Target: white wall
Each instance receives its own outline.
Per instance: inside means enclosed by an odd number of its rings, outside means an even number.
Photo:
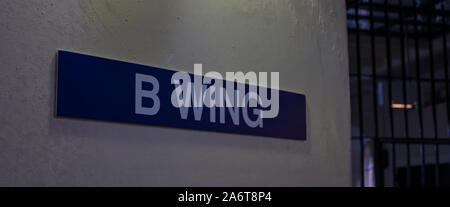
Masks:
[[[220,1],[198,0],[162,0],[158,1],[120,0],[0,0],[0,185],[64,186],[68,185],[185,186],[247,185],[256,186],[347,186],[351,184],[350,158],[350,118],[345,1],[327,0],[224,0]],[[203,63],[204,71],[280,71],[281,89],[305,94],[307,98],[307,122],[308,138],[306,142],[177,129],[54,118],[55,55],[58,48],[149,65],[193,72],[193,63]]]

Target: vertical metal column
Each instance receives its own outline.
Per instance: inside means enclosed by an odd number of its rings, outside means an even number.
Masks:
[[[361,152],[360,159],[361,169],[360,173],[361,179],[361,186],[365,188],[364,173],[365,169],[364,162],[364,125],[363,121],[362,92],[362,82],[361,78],[362,74],[361,69],[362,71],[361,60],[361,56],[360,35],[359,14],[359,0],[356,0],[355,8],[355,12],[356,32],[356,43],[357,57],[358,89],[358,98],[359,116],[360,138],[360,146]]]
[[[423,121],[422,91],[421,76],[420,50],[419,38],[418,23],[418,5],[417,0],[414,0],[414,32],[415,50],[416,74],[417,88],[417,92],[419,108],[419,135],[420,139],[424,140]],[[422,142],[420,145],[421,167],[421,183],[422,187],[425,186],[425,146]]]
[[[428,33],[427,35],[428,41],[429,59],[430,65],[431,91],[432,112],[433,124],[434,139],[438,139],[437,118],[436,104],[436,100],[435,73],[434,56],[433,39],[433,30],[432,26],[433,10],[431,10],[431,9],[427,11],[428,15],[427,16],[427,23]],[[435,184],[438,188],[439,184],[439,145],[435,143],[434,147],[435,155]]]
[[[383,161],[382,154],[382,145],[379,141],[378,115],[378,100],[376,90],[377,92],[377,85],[376,58],[375,37],[375,33],[374,35],[375,30],[374,26],[375,24],[374,17],[373,4],[373,0],[369,0],[369,4],[370,32],[371,57],[372,69],[372,74],[371,79],[372,77],[373,99],[374,123],[374,129],[375,133],[374,146],[376,148],[375,153],[375,177],[377,186],[384,186],[383,179],[383,172],[382,159]]]
[[[444,12],[445,12],[445,2],[441,2],[442,22],[442,27],[441,25],[442,33],[443,55],[444,65],[445,81],[446,93],[446,97],[447,103],[446,101],[447,117],[447,137],[449,137],[450,139],[450,102],[449,79],[448,74],[449,76],[448,58],[447,43],[447,37],[446,32],[447,34],[446,23],[446,19],[447,17]]]
[[[399,4],[400,8],[399,12],[400,30],[400,40],[401,56],[401,60],[402,82],[402,86],[403,102],[405,105],[408,103],[407,94],[407,86],[406,77],[407,79],[406,69],[405,56],[406,58],[405,51],[405,36],[406,34],[404,30],[403,17],[403,1],[399,0]],[[410,169],[411,171],[410,165],[411,167],[410,150],[410,144],[406,142],[407,171],[406,175],[407,183],[407,187],[411,186],[411,174]],[[409,139],[408,108],[404,107],[403,111],[404,117],[404,134],[406,139]]]
[[[388,0],[384,0],[384,10],[385,30],[386,48],[387,70],[388,92],[388,100],[390,127],[390,137],[393,138],[394,136],[394,125],[393,110],[391,106],[392,102],[392,67],[391,46],[391,41],[389,14],[389,4]],[[394,183],[396,179],[396,171],[395,173],[396,165],[396,147],[395,143],[391,143],[392,149],[392,162],[394,170]]]

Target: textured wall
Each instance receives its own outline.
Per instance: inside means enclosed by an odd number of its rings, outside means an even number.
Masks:
[[[345,4],[343,0],[230,0],[226,1],[192,0],[177,1],[109,0],[0,0],[0,185],[30,185],[34,186],[79,185],[180,186],[242,185],[263,186],[332,186],[351,185],[350,148],[349,95]],[[204,71],[280,71],[281,89],[302,93],[307,96],[308,138],[306,142],[154,127],[54,118],[55,55],[58,48],[150,65],[192,72],[194,63],[203,63]]]

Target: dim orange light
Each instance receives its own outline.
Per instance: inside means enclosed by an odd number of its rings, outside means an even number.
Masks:
[[[415,107],[411,104],[392,104],[392,108],[397,109],[412,109]]]

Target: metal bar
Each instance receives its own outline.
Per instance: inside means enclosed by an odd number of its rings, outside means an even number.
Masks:
[[[362,68],[361,63],[361,54],[360,37],[359,32],[360,28],[359,23],[359,10],[358,8],[359,0],[357,0],[355,5],[356,11],[356,41],[357,63],[357,69],[358,77],[357,81],[358,87],[358,102],[359,116],[360,138],[360,147],[361,151],[360,158],[361,170],[360,168],[361,183],[361,187],[365,187],[364,176],[364,168],[365,170],[364,161],[364,125],[363,121],[362,92],[362,87],[361,72]]]
[[[414,33],[410,33],[408,34],[411,38],[412,37],[418,36],[418,38],[423,39],[427,39],[429,35],[424,33],[417,33],[417,35],[414,35]],[[380,31],[378,30],[377,30],[373,33],[377,36],[384,36],[385,32],[385,29],[384,29]],[[361,30],[359,32],[361,36],[366,35],[370,35],[370,31],[368,30],[359,29]],[[399,37],[401,36],[400,32],[390,31],[391,37]],[[434,37],[440,37],[440,36],[442,32],[440,31],[435,31],[437,32],[433,32],[432,35]],[[356,29],[348,29],[349,34],[351,35],[355,33],[356,33]],[[447,29],[449,29],[448,27]]]
[[[378,136],[379,141],[383,143],[392,143],[405,144],[409,143],[410,144],[414,144],[433,145],[437,144],[442,145],[450,145],[450,138],[442,138],[438,139],[430,138],[423,139],[419,138],[412,138],[410,137],[409,139],[403,138],[380,137],[379,137]],[[355,136],[351,138],[355,140],[359,140],[361,138],[357,136]],[[367,136],[363,138],[370,139],[375,139],[375,137],[367,137]]]
[[[446,22],[445,18],[442,18],[442,34],[443,46],[443,50],[444,70],[446,79],[448,79],[449,72],[448,61],[447,41],[447,37]],[[449,83],[447,80],[445,84],[446,86],[446,97],[447,103],[446,101],[447,111],[447,135],[450,139],[450,98]],[[445,3],[441,3],[441,11],[444,11],[445,9]]]
[[[399,77],[391,76],[391,79],[394,80],[401,80],[404,78],[408,81],[417,81],[417,78],[415,77],[408,77],[410,76],[404,77]],[[450,80],[447,80],[439,78],[435,78],[434,81],[437,82],[450,82]],[[431,78],[420,78],[419,81],[424,82],[428,82],[432,81]],[[382,75],[377,75],[376,78],[379,79],[386,79],[389,77]],[[372,75],[364,74],[360,75],[364,78],[372,78]],[[357,77],[357,74],[351,73],[350,76],[353,77]]]
[[[380,17],[374,17],[373,20],[374,22],[378,22],[382,23],[384,22],[384,18]],[[391,19],[391,26],[400,23],[400,20],[395,19]],[[362,20],[366,20],[370,21],[370,15],[368,16],[361,16],[360,14],[359,19]],[[347,14],[347,20],[351,20],[355,19],[355,15],[353,14]],[[403,24],[414,24],[413,20],[404,20]],[[441,27],[441,24],[439,23],[432,23],[433,26],[437,27]],[[419,22],[418,25],[425,26],[427,26],[427,23],[425,22]],[[448,27],[448,25],[445,26]]]
[[[425,9],[421,7],[419,7],[403,6],[403,8],[397,5],[391,5],[390,7],[390,11],[395,12],[397,12],[402,9],[407,13],[415,14],[416,13],[422,15],[426,15],[430,13],[441,16],[446,16],[446,17],[450,16],[450,11],[446,10],[447,11],[430,11],[429,9]],[[378,3],[374,3],[372,6],[375,11],[380,11],[380,12],[384,10],[384,4]],[[359,1],[358,6],[360,8],[365,9],[371,6],[369,3],[360,3]],[[349,8],[355,8],[356,2],[355,4],[356,0],[355,2],[349,2],[348,7]]]
[[[431,83],[432,108],[433,126],[434,138],[436,139],[438,138],[437,117],[436,105],[435,100],[436,96],[435,91],[436,89],[434,79],[435,74],[434,57],[433,39],[431,35],[428,39],[428,48],[429,52],[430,74],[432,80]],[[439,184],[439,146],[436,144],[434,148],[435,152],[435,184],[438,188]],[[427,17],[428,26],[428,30],[431,34],[432,30],[432,26],[431,24],[433,16],[431,12]]]
[[[384,180],[383,157],[383,143],[378,140],[380,139],[374,139],[374,146],[375,156],[374,154],[375,161],[374,159],[375,167],[375,175],[376,187],[384,187]]]
[[[390,35],[389,10],[390,6],[388,2],[388,0],[385,0],[384,3],[385,8],[384,13],[385,23],[386,31],[385,29],[386,49],[387,66],[388,80],[388,91],[389,109],[390,131],[391,138],[392,137],[394,137],[394,125],[393,110],[390,106],[392,103],[392,71],[391,42]],[[396,169],[396,150],[395,143],[393,143],[392,146],[392,159],[393,169]],[[394,171],[394,186],[396,182],[396,175]]]
[[[422,91],[421,76],[420,67],[421,69],[420,60],[420,54],[419,50],[420,50],[419,40],[416,36],[414,39],[415,45],[415,54],[416,66],[417,88],[417,93],[419,108],[419,135],[422,141],[425,141],[423,129],[423,120],[422,99]],[[425,146],[423,143],[421,146],[420,144],[421,166],[421,184],[423,188],[425,185]],[[414,33],[418,33],[418,15],[417,10],[415,10],[414,17]],[[416,8],[418,7],[417,2],[418,1],[414,0],[414,7]]]
[[[445,18],[442,18],[442,30],[443,50],[443,57],[444,67],[445,79],[448,79],[449,70],[448,65],[448,58],[447,60],[448,54],[447,48],[446,23]],[[447,103],[446,101],[447,111],[447,133],[450,138],[450,99],[449,82],[447,81],[445,81],[446,89],[446,95]],[[445,5],[443,2],[441,5],[441,11],[444,11],[445,9]]]
[[[403,103],[406,104],[408,103],[407,94],[407,82],[405,78],[407,76],[406,73],[406,65],[405,61],[406,57],[405,52],[405,37],[402,35],[400,39],[401,57],[401,61],[402,81],[402,85]],[[411,161],[410,156],[411,158],[410,150],[410,146],[407,142],[406,146],[407,166],[406,180],[407,178],[407,187],[411,186]],[[407,140],[408,138],[409,140],[409,134],[408,113],[408,109],[405,107],[403,110],[404,120],[403,125],[404,123],[404,134]],[[403,11],[401,8],[399,12],[400,25],[400,29],[401,33],[404,34],[403,17]],[[403,1],[399,0],[399,6],[403,8]]]
[[[372,92],[373,98],[374,123],[375,137],[377,138],[374,140],[375,144],[375,147],[381,147],[378,149],[382,149],[382,145],[379,144],[377,137],[379,136],[378,119],[377,95],[376,90],[377,92],[376,63],[376,55],[375,40],[374,29],[375,31],[374,24],[374,12],[372,7],[370,7],[370,29],[371,33],[370,38],[371,52],[372,74],[372,82],[373,94]],[[383,172],[382,159],[382,150],[375,150],[376,154],[375,155],[375,178],[377,182],[377,186],[381,186],[384,184],[380,181],[384,180],[383,176]],[[369,4],[371,5],[373,4],[373,0],[369,0]]]
[[[418,139],[408,139],[402,138],[400,139],[380,139],[380,142],[389,143],[394,143],[411,144],[426,144],[431,145],[446,144],[450,144],[448,139],[444,140],[429,139],[424,142],[422,140]]]

